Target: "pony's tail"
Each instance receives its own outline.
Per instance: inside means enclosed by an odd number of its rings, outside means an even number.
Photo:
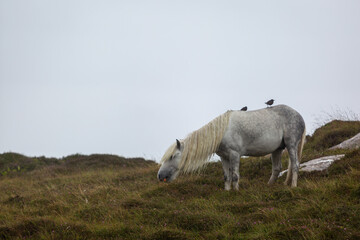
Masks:
[[[298,161],[300,164],[301,160],[302,154],[304,144],[305,144],[306,131],[306,127],[304,127],[304,129],[301,140],[300,141],[298,148]]]

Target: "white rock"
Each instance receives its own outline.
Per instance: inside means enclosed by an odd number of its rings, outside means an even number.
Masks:
[[[345,156],[344,154],[338,154],[340,155],[327,156],[311,160],[300,164],[300,168],[299,171],[311,172],[314,171],[321,171],[325,170],[335,161],[339,160]],[[289,170],[285,170],[281,172],[279,176],[280,177]]]
[[[330,148],[330,150],[337,149],[355,149],[360,147],[360,133],[358,133],[358,134],[351,138],[347,140],[346,140],[339,144]]]

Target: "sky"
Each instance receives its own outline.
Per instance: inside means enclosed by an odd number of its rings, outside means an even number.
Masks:
[[[158,161],[166,150],[177,138],[181,139],[229,109],[236,110],[246,106],[251,110],[266,107],[264,103],[271,98],[275,99],[275,104],[286,104],[295,109],[304,117],[308,133],[313,131],[319,114],[336,110],[360,113],[360,0],[332,0],[270,1],[266,0],[232,1],[193,0],[189,1],[91,0],[0,0],[0,153],[10,151],[32,156],[61,157],[77,153],[84,154],[101,153],[114,154],[127,157],[142,157]]]

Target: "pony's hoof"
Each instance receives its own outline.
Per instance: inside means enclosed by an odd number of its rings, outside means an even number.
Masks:
[[[227,191],[231,190],[231,184],[229,183],[225,183],[225,188],[223,188]]]
[[[267,184],[270,185],[274,185],[275,181],[276,180],[272,180],[270,179]]]

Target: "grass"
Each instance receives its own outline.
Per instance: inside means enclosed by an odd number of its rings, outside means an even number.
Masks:
[[[307,143],[304,150],[309,149],[313,151],[321,151],[336,145],[344,141],[345,140],[350,138],[360,132],[360,121],[348,121],[334,120],[317,129],[311,137],[309,135],[307,138]]]
[[[218,162],[210,163],[205,170],[198,175],[181,176],[171,184],[157,182],[156,175],[159,167],[156,163],[142,159],[126,159],[112,155],[74,155],[61,159],[29,158],[18,154],[8,153],[0,155],[0,171],[12,170],[0,177],[0,239],[235,239],[360,239],[360,150],[344,151],[346,155],[344,159],[333,164],[327,172],[306,174],[300,173],[299,187],[293,189],[283,185],[286,176],[281,177],[275,185],[270,187],[266,185],[271,173],[271,162],[269,158],[251,158],[241,159],[240,182],[240,191],[224,191],[222,167]],[[308,147],[304,157],[318,151]]]

